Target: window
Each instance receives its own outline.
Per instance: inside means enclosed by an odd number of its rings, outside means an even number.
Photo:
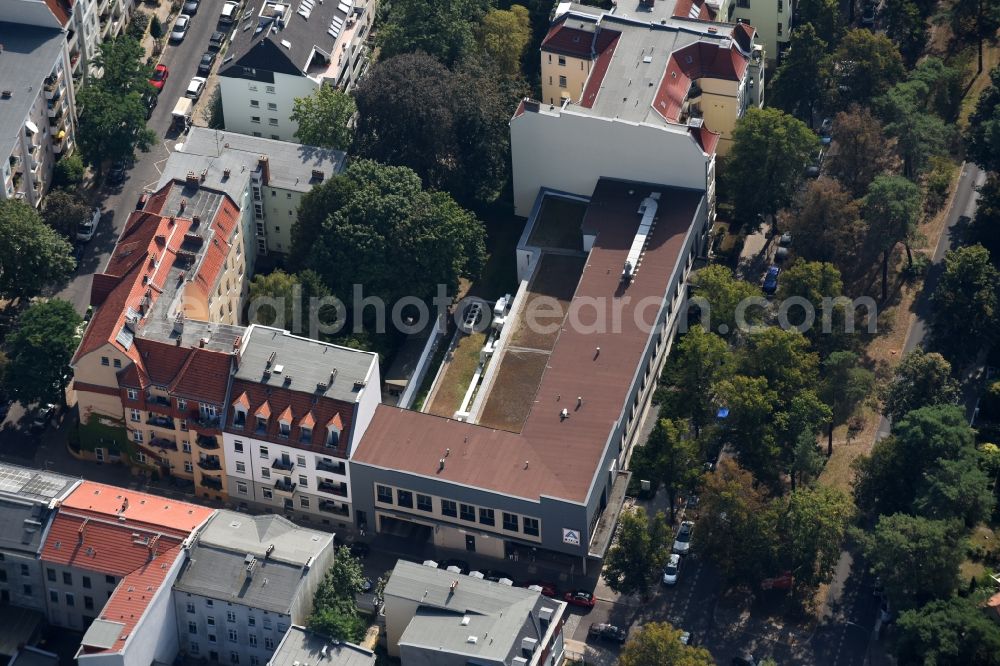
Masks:
[[[265,630],[271,630],[272,628],[272,624],[270,618],[266,617],[265,617],[263,621],[263,626]]]
[[[4,569],[0,569],[0,582],[7,582],[7,571]]]
[[[275,86],[266,86],[265,89],[267,93],[274,94],[275,92]]]
[[[115,585],[117,584],[117,580],[115,576],[111,575],[106,575],[105,580],[106,580],[106,584],[111,585]]]
[[[307,476],[303,475],[299,475],[298,478],[299,485],[303,488],[308,488],[308,480]]]
[[[212,633],[207,634],[208,641],[209,643],[214,644],[217,642],[216,635]]]
[[[561,66],[565,66],[566,64],[566,59],[564,56],[560,55],[559,57],[558,55],[558,65]]]
[[[237,482],[237,492],[242,495],[248,495],[248,485],[244,482]]]
[[[20,564],[20,570],[21,576],[26,577],[30,575],[30,570],[28,564]],[[64,574],[64,581],[68,580],[69,582],[66,584],[71,584],[71,576],[68,574]]]
[[[386,486],[378,485],[376,486],[377,494],[377,501],[381,503],[392,504],[393,502],[392,489]]]
[[[269,650],[273,650],[274,648],[274,642],[272,638],[268,636],[265,636],[264,641],[265,649]]]
[[[133,440],[138,443],[142,443],[143,439],[143,435],[141,431],[133,431]]]
[[[260,458],[265,459],[269,458],[269,452],[268,447],[264,446],[260,446],[259,456]]]
[[[737,7],[742,8],[750,8],[750,0],[737,0]]]
[[[491,526],[495,525],[495,515],[493,509],[485,508],[479,508],[479,522],[482,524]]]
[[[247,619],[248,626],[253,627],[256,625],[256,621],[255,616],[251,615],[250,615]]]
[[[54,590],[50,590],[49,594],[50,602],[56,604],[60,603],[59,602],[59,596],[58,592]]]
[[[246,472],[246,468],[245,463],[241,461],[237,461],[235,464],[235,468],[238,473],[244,473]]]
[[[49,568],[48,570],[47,568],[47,580],[51,582],[56,582],[57,578],[56,573],[54,569]]]
[[[273,126],[277,126],[278,124],[278,120],[279,119],[271,117],[273,118],[269,118],[269,124]]]
[[[105,356],[101,356],[101,365],[104,366],[109,366],[110,364],[109,358]]]
[[[417,500],[417,509],[423,511],[429,512],[433,511],[432,497],[422,494],[417,494],[416,498]]]
[[[443,515],[453,517],[457,517],[457,509],[456,502],[451,500],[441,499],[441,511]]]
[[[234,440],[234,448],[235,452],[239,453],[243,453],[244,451],[244,446],[242,441],[240,440]]]
[[[290,424],[286,422],[279,422],[279,436],[283,438],[288,438],[290,434]]]
[[[306,467],[306,457],[303,455],[298,455],[297,458],[296,463],[298,467]]]
[[[261,469],[261,475],[263,479],[269,479],[271,478],[271,474],[270,469],[265,467]]]
[[[72,574],[69,572],[63,572],[62,578],[65,585],[73,585],[72,578]],[[22,575],[27,575],[27,566],[22,564]]]
[[[271,490],[272,489],[265,488],[263,489],[262,490],[262,495],[264,499],[271,499],[273,498],[273,494]]]
[[[215,620],[214,616],[207,616],[206,621],[207,625],[210,626],[215,626]]]
[[[189,642],[189,651],[191,655],[199,655],[199,647],[197,642]]]
[[[273,135],[270,135],[270,138],[274,140],[280,140],[280,136],[275,134],[271,134]],[[251,664],[254,664],[253,663],[256,658],[257,657],[251,657]],[[272,191],[272,195],[274,194]]]
[[[235,623],[236,621],[236,616],[234,612],[232,611],[227,611],[227,622],[231,623]]]
[[[177,401],[177,406],[178,410],[182,411],[186,410],[186,400],[182,398],[178,398]]]
[[[186,612],[190,614],[194,614],[195,612],[195,607],[194,603],[190,602],[189,601],[186,605]]]
[[[304,509],[309,509],[310,507],[310,502],[308,497],[306,497],[302,496],[301,498],[300,496],[300,507]]]
[[[305,442],[310,442],[312,438],[312,429],[307,427],[300,427],[300,441]]]
[[[413,496],[410,491],[402,490],[397,489],[396,496],[397,494],[397,502],[399,506],[409,508],[413,508]]]
[[[122,364],[120,359],[114,359],[113,362],[113,367],[117,368],[121,368]]]
[[[92,585],[91,580],[89,576],[83,576],[82,578],[82,582],[83,588],[87,589],[91,589]]]
[[[277,104],[275,103],[269,102],[267,106],[268,110],[271,111],[277,111]]]
[[[130,388],[126,390],[128,400],[138,400],[138,390]]]
[[[778,22],[777,27],[777,35],[780,36],[783,34],[783,24]]]
[[[193,466],[191,462],[192,461],[186,460],[184,462],[184,469],[185,473],[193,473]]]
[[[84,605],[86,610],[94,610],[94,602],[93,597],[89,596],[84,596]]]
[[[71,593],[66,593],[65,596],[66,605],[69,607],[75,607],[75,596]]]
[[[186,453],[190,453],[191,451],[191,446],[189,441],[185,440],[182,443],[182,451]]]
[[[233,664],[238,664],[239,662],[239,656],[237,652],[235,651],[231,651],[230,654],[230,662]],[[236,642],[234,639],[232,642]]]
[[[258,116],[252,116],[251,119],[251,123],[258,124],[260,124],[261,120],[262,119]]]
[[[283,634],[287,631],[287,626],[283,623],[278,621],[277,625],[277,629],[278,633]]]
[[[564,76],[559,76],[559,87],[564,88],[568,87],[567,86],[567,78]]]
[[[32,586],[30,585],[25,584],[22,588],[23,594],[26,596],[32,596],[33,592],[32,590]]]
[[[147,455],[141,451],[136,454],[136,458],[140,464],[147,464]],[[140,436],[140,440],[136,440],[141,442],[141,433]]]
[[[237,642],[238,640],[238,634],[237,630],[233,629],[229,629],[228,632],[228,637],[230,642]]]
[[[250,107],[253,108],[259,108],[260,104],[259,100],[250,99]]]
[[[262,137],[262,133],[257,131],[253,131],[252,134],[252,136],[257,137]]]
[[[260,664],[259,658],[255,655],[251,655],[249,659],[250,665],[251,666],[259,666]]]
[[[527,517],[523,517],[523,530],[526,535],[535,536],[539,536],[539,524],[537,519]]]
[[[188,423],[186,419],[181,419],[180,418],[179,423],[180,430],[185,432],[189,430]]]
[[[460,518],[466,521],[475,522],[476,518],[475,511],[475,507],[464,503],[460,505]]]
[[[141,414],[140,410],[136,409],[130,409],[130,417],[133,422],[141,422]]]
[[[250,646],[256,648],[257,646],[257,637],[255,633],[249,633],[248,637],[248,641]]]
[[[514,514],[503,512],[502,517],[503,523],[503,529],[509,531],[518,531],[518,516]]]

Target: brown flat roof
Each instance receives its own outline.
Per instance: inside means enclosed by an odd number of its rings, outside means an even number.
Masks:
[[[537,501],[543,495],[582,503],[586,500],[612,430],[626,407],[627,392],[639,365],[675,265],[684,258],[678,256],[704,193],[659,186],[603,179],[596,186],[584,220],[584,228],[596,232],[596,238],[574,296],[574,303],[599,303],[599,309],[588,305],[566,319],[550,356],[522,431],[517,434],[421,413],[380,405],[355,454],[354,461]],[[639,267],[629,287],[623,287],[621,272],[640,221],[638,210],[641,201],[655,191],[660,193],[656,220]],[[642,327],[635,318],[644,316],[648,324]],[[607,321],[607,326],[596,327],[599,317]],[[565,407],[570,416],[563,420],[559,414]],[[617,329],[611,314],[619,312]],[[442,470],[438,462],[449,451]]]

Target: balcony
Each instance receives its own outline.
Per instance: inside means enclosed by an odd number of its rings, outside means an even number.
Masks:
[[[278,479],[274,485],[274,489],[276,492],[290,494],[294,493],[297,484],[287,479]]]
[[[273,461],[272,468],[285,472],[289,472],[294,468],[294,463],[290,460],[279,458],[277,458]]]
[[[217,429],[220,427],[221,419],[218,415],[214,416],[206,414],[199,413],[192,421],[200,428],[205,429]]]
[[[146,402],[151,405],[159,405],[165,407],[171,407],[171,402],[169,398],[165,396],[161,396],[148,393],[146,395]]]
[[[337,484],[328,482],[321,482],[318,486],[319,491],[342,497],[347,497],[348,493],[346,483],[341,483]]]
[[[211,456],[209,457],[201,458],[197,464],[200,469],[207,471],[213,471],[211,472],[221,471],[221,463],[217,456]]]
[[[336,502],[325,500],[321,500],[319,504],[319,509],[321,512],[344,516],[349,516],[350,512],[348,506],[346,505],[337,506]]]
[[[61,75],[55,77],[51,76],[46,79],[44,86],[45,96],[46,100],[54,100],[60,98],[63,91],[60,83]]]
[[[175,441],[164,438],[157,437],[153,437],[150,442],[150,444],[153,448],[171,450],[177,451],[177,445]]]
[[[170,430],[174,430],[175,426],[173,418],[160,415],[159,416],[151,414],[146,423],[153,426]]]
[[[210,450],[219,449],[218,437],[198,434],[196,438],[196,442],[199,447],[203,449]]]
[[[337,463],[327,462],[321,459],[317,461],[316,466],[318,471],[324,471],[340,475],[346,475],[346,467],[343,461]]]
[[[223,484],[221,479],[214,477],[203,476],[200,481],[201,486],[219,491],[223,490]]]

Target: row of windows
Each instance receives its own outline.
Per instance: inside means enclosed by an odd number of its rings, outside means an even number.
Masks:
[[[193,656],[200,656],[200,645],[193,641],[189,643],[189,653]],[[252,654],[249,658],[249,666],[260,666],[260,658]],[[239,654],[235,651],[230,651],[230,663],[235,664],[239,664]],[[265,647],[270,650],[274,649],[273,641],[265,638]],[[210,656],[212,661],[218,661],[218,654],[211,650]],[[214,639],[208,642],[215,643]],[[255,642],[252,646],[256,646]]]
[[[252,136],[257,137],[259,138],[263,136],[262,133],[256,131],[252,131]],[[280,135],[272,134],[271,133],[270,138],[273,140],[281,140],[281,139]],[[258,241],[261,242],[263,241]]]
[[[270,94],[275,94],[275,86],[270,85],[265,86],[265,91]],[[251,83],[249,86],[249,90],[254,91],[258,91],[258,85]]]
[[[84,596],[84,606],[85,610],[94,610],[95,606],[93,597],[89,596]],[[75,607],[75,594],[66,592],[65,595],[65,605],[68,607]],[[49,594],[50,603],[59,604],[60,600],[59,592],[50,589]],[[110,591],[108,594],[110,598]]]
[[[261,124],[261,116],[251,116],[251,123],[256,124]],[[278,119],[273,117],[268,119],[269,121],[269,125],[276,126],[278,125]]]
[[[194,635],[198,635],[198,626],[196,621],[189,621],[188,626],[189,634]],[[262,628],[267,631],[272,631],[272,620],[268,617],[263,617]],[[210,632],[216,625],[215,616],[206,616],[206,624]],[[236,615],[231,611],[227,613],[227,623],[233,624],[237,623]],[[247,627],[256,627],[256,617],[250,614],[247,618]],[[287,630],[287,626],[281,622],[277,622],[277,630],[279,634],[283,634]],[[239,639],[236,637],[237,629],[228,629],[228,634],[234,643]],[[190,615],[196,611],[193,603],[188,602],[186,610]],[[250,636],[254,637],[250,643],[255,643],[256,639],[256,635],[251,633]]]
[[[346,474],[346,464],[342,461],[334,461],[331,457],[319,456],[314,456],[314,464],[317,469],[326,469],[331,472],[343,475]],[[295,460],[295,466],[301,468],[307,468],[308,464],[306,455],[297,454]],[[261,445],[257,456],[261,459],[270,460],[269,447]],[[234,452],[239,453],[245,453],[245,444],[240,440],[234,440]],[[236,462],[237,472],[246,473],[246,466],[244,462]],[[287,465],[291,465],[291,455],[282,452],[281,459]],[[333,433],[337,434],[337,438],[339,442],[339,431],[333,428]],[[267,471],[269,479],[269,469],[263,467],[262,472]]]
[[[250,108],[260,108],[260,100],[250,99]],[[267,109],[270,111],[277,111],[277,103],[267,102]]]
[[[495,509],[474,506],[445,499],[440,499],[440,510],[443,515],[469,522],[478,522],[483,525],[496,526]],[[502,512],[502,528],[506,531],[519,532],[519,522],[523,527],[524,534],[539,537],[539,523],[537,519],[506,512]],[[394,502],[393,489],[387,486],[376,485],[377,501],[384,504],[395,504],[404,508],[414,508],[414,493],[408,490],[396,489]],[[416,492],[416,509],[429,513],[433,511],[433,497]]]
[[[64,585],[73,585],[73,578],[71,572],[65,571],[62,574],[62,580]],[[46,575],[48,581],[53,582],[57,582],[57,573],[55,569],[47,568]],[[88,589],[92,589],[92,581],[90,576],[82,575],[81,582],[83,588]],[[105,580],[106,584],[113,586],[117,584],[117,578],[111,575],[106,575]],[[26,565],[21,565],[21,572],[23,576],[29,575]]]

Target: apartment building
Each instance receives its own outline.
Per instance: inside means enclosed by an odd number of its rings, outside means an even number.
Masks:
[[[374,415],[381,397],[378,355],[300,337],[279,329],[252,325],[242,340],[237,367],[232,379],[223,434],[227,494],[232,500],[323,525],[348,528],[353,519],[349,460]]]
[[[261,137],[294,142],[297,125],[290,118],[294,99],[309,96],[321,85],[331,85],[350,90],[367,66],[368,50],[365,44],[377,7],[377,0],[331,0],[325,3],[317,0],[248,0],[226,57],[219,69],[220,87],[226,128],[230,131]]]
[[[38,208],[51,183],[54,164],[60,156],[71,151],[74,145],[75,103],[65,25],[68,15],[54,1],[50,6],[60,13],[56,16],[45,3],[27,3],[4,0],[0,6],[0,133],[0,199],[18,199]],[[37,21],[40,25],[19,22]]]
[[[39,556],[43,539],[58,504],[75,488],[79,481],[73,478],[4,463],[0,465],[0,603],[38,611],[46,612],[45,581]]]
[[[334,558],[334,538],[332,534],[298,527],[283,517],[274,515],[254,516],[228,511],[218,511],[199,532],[173,587],[173,602],[181,654],[194,659],[207,659],[211,662],[257,666],[268,663],[290,626],[304,623],[311,611],[315,592]]]
[[[346,162],[346,152],[257,137],[239,133],[198,127],[192,127],[178,149],[188,155],[199,155],[209,159],[221,158],[224,154],[243,157],[246,165],[259,168],[259,158],[263,155],[268,156],[257,182],[252,183],[255,246],[258,254],[287,254],[291,249],[291,230],[297,219],[297,213],[302,197],[318,184],[342,171]]]
[[[292,666],[306,664],[317,664],[323,666],[375,666],[377,656],[371,651],[356,645],[324,636],[300,626],[293,626],[285,634],[267,666]]]
[[[400,560],[394,568],[384,591],[384,611],[388,652],[401,660],[402,666],[464,666],[471,663],[487,666],[557,666],[563,663],[564,651],[563,623],[566,613],[566,603],[545,597],[535,590],[519,588]]]
[[[468,416],[461,421],[380,405],[350,463],[352,498],[357,527],[431,543],[443,549],[472,551],[499,558],[530,556],[538,549],[585,569],[605,556],[621,508],[629,475],[624,469],[684,309],[688,277],[695,259],[704,249],[709,222],[709,204],[704,190],[602,178],[588,197],[573,197],[582,207],[575,252],[532,245],[536,229],[548,224],[549,201],[566,199],[566,195],[543,189],[538,195],[517,253],[523,283],[516,296]],[[563,294],[559,312],[536,332],[531,303],[556,289]]]
[[[85,632],[75,659],[82,666],[147,666],[155,661],[170,663],[177,652],[177,629],[170,589],[185,560],[187,539],[214,513],[211,509],[121,488],[83,481],[61,502],[43,544],[40,561],[44,570],[48,622],[54,626]]]

